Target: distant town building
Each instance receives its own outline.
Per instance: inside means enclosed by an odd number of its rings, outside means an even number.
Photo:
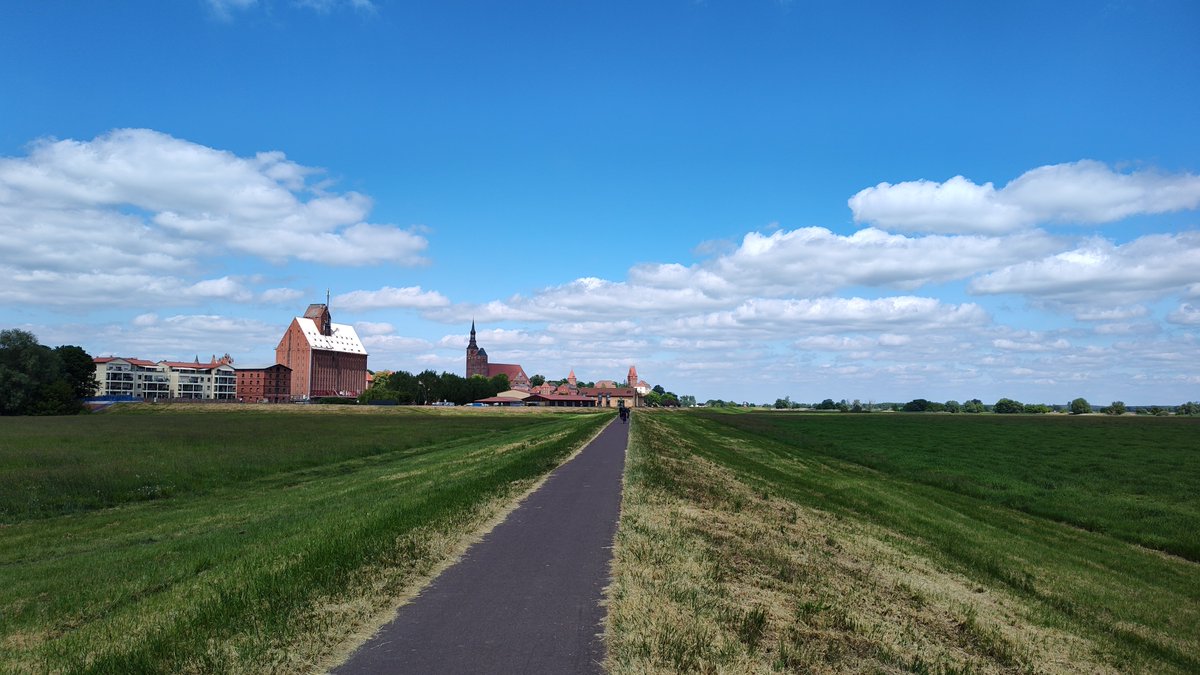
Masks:
[[[327,304],[310,304],[303,317],[294,317],[276,349],[276,361],[291,369],[291,395],[293,399],[308,399],[329,396],[358,396],[367,386],[367,353],[352,325],[333,323]]]
[[[466,377],[468,378],[478,375],[489,379],[500,374],[507,375],[511,388],[523,391],[530,391],[529,379],[522,367],[517,364],[490,363],[486,350],[477,345],[475,324],[472,320],[469,342],[466,351]]]
[[[651,391],[651,386],[643,380],[640,380],[637,373],[636,366],[631,365],[628,372],[627,381],[627,386],[635,389],[639,394],[643,396],[647,394]]]
[[[643,406],[643,400],[635,388],[629,387],[579,387],[578,394],[596,399],[598,407],[612,408],[625,407],[634,408]]]
[[[152,362],[136,358],[114,357],[100,357],[93,359],[96,367],[96,377],[99,384],[98,395],[109,397],[128,397],[146,400],[167,399],[200,400],[236,400],[236,378],[231,356],[227,354],[220,359],[213,358],[207,363],[202,363],[197,359],[192,362],[178,362],[168,361]]]
[[[291,402],[291,387],[292,371],[287,365],[277,364],[262,368],[236,368],[236,396],[238,401],[250,403],[284,403]]]

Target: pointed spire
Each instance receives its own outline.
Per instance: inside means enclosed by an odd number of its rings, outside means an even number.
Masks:
[[[476,332],[475,323],[473,319],[472,320],[470,334],[470,338],[468,348],[477,348],[476,337]]]

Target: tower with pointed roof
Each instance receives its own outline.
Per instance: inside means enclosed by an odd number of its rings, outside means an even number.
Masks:
[[[489,371],[488,356],[485,350],[477,346],[475,322],[472,320],[469,343],[466,349],[466,377],[469,378],[473,376],[478,375],[486,378],[490,376]]]
[[[627,381],[627,386],[632,387],[636,387],[639,381],[637,371],[635,365],[631,365],[628,372]]]
[[[569,386],[572,390],[577,388],[577,379],[573,369],[571,369],[568,377],[567,382]]]

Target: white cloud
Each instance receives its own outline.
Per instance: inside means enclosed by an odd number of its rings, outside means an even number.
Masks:
[[[5,293],[0,296],[0,304],[36,306],[66,307],[121,306],[143,307],[147,306],[168,307],[215,300],[240,302],[253,296],[239,281],[229,277],[202,280],[193,282],[173,276],[157,276],[152,274],[120,271],[112,272],[78,273],[38,270],[25,270],[0,264],[0,276],[8,280]]]
[[[1037,260],[1015,264],[974,279],[968,287],[973,294],[1019,293],[1053,301],[1068,303],[1123,305],[1184,290],[1200,269],[1200,232],[1148,235],[1121,245],[1102,239],[1093,239],[1074,249]]]
[[[257,4],[257,0],[205,0],[205,2],[217,17],[227,20],[231,18],[233,10],[244,10]]]
[[[385,362],[388,356],[399,354],[411,354],[427,352],[432,348],[432,343],[425,339],[393,335],[380,335],[376,334],[362,337],[362,342],[368,349],[371,357],[377,364],[382,358]]]
[[[435,291],[425,291],[419,286],[398,288],[384,287],[374,291],[359,290],[336,296],[332,301],[333,306],[353,311],[362,311],[380,309],[426,309],[444,307],[450,304],[446,297]]]
[[[263,291],[260,295],[260,300],[265,303],[272,304],[289,305],[293,303],[304,295],[302,291],[290,288],[274,288]]]
[[[1052,341],[1045,341],[1039,336],[1035,334],[1029,336],[1024,340],[1015,340],[1008,338],[997,338],[992,341],[992,346],[998,349],[1007,351],[1036,352],[1063,351],[1071,348],[1070,342],[1063,338],[1059,338]]]
[[[812,299],[749,299],[731,311],[716,312],[684,318],[675,322],[672,331],[711,332],[732,332],[744,329],[752,329],[778,335],[812,331],[835,333],[841,331],[870,332],[885,332],[900,326],[928,331],[951,327],[960,328],[983,325],[989,321],[987,314],[975,304],[947,305],[934,298],[906,296],[873,299],[829,297]]]
[[[1041,231],[1002,237],[964,236],[906,237],[868,227],[845,237],[818,226],[788,231],[781,230],[768,234],[749,232],[736,250],[705,263],[688,267],[676,264],[641,265],[630,271],[630,284],[670,289],[697,289],[710,298],[785,295],[819,295],[852,285],[879,286],[911,290],[925,284],[963,278],[1002,266],[1049,253],[1061,244]]]
[[[331,265],[364,265],[385,262],[412,265],[422,264],[427,241],[416,230],[365,222],[372,202],[357,192],[334,193],[306,181],[321,171],[289,161],[282,152],[265,152],[246,158],[146,129],[120,129],[87,141],[43,139],[33,143],[25,157],[0,158],[0,229],[12,234],[0,242],[0,259],[20,276],[59,280],[14,290],[19,294],[35,292],[50,304],[68,304],[67,298],[105,300],[78,290],[98,278],[181,277],[197,267],[199,262],[231,255],[251,255],[282,263],[294,259]],[[211,295],[206,281],[193,290],[197,296]],[[221,295],[236,300],[250,296],[245,288],[236,297],[226,289]]]
[[[327,13],[341,6],[346,6],[359,11],[365,11],[369,12],[373,11],[377,8],[371,0],[292,0],[296,6],[308,8],[316,11],[320,13]]]
[[[1160,324],[1151,322],[1114,322],[1097,325],[1094,329],[1095,334],[1100,335],[1146,335],[1155,334],[1161,331]]]
[[[856,222],[872,223],[884,228],[919,232],[1002,233],[1050,222],[1075,223],[1108,223],[1138,214],[1163,213],[1197,208],[1200,204],[1200,176],[1188,173],[1168,174],[1153,170],[1142,170],[1125,173],[1114,171],[1100,161],[1082,160],[1077,162],[1038,167],[1025,173],[998,190],[990,182],[979,185],[960,175],[941,183],[923,180],[892,184],[884,182],[860,191],[848,200]]]
[[[394,333],[395,329],[391,323],[381,322],[370,322],[363,321],[354,323],[357,332],[361,337],[374,336],[382,336]]]
[[[1167,321],[1176,325],[1193,326],[1200,326],[1200,307],[1189,303],[1183,303],[1178,309],[1167,316]]]
[[[1120,321],[1148,316],[1149,312],[1146,306],[1138,304],[1126,307],[1081,307],[1075,313],[1075,318],[1082,321]]]

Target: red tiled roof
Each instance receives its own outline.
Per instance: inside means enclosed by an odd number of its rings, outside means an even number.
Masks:
[[[516,364],[490,363],[488,365],[489,378],[500,374],[504,374],[508,376],[510,383],[516,382],[520,378],[528,379],[520,365]]]
[[[590,401],[595,401],[595,398],[591,396],[581,395],[539,394],[535,394],[525,399],[526,402],[533,401],[568,401],[566,402],[577,401],[583,402]]]
[[[124,360],[132,365],[145,366],[152,366],[157,364],[155,362],[129,357],[96,357],[92,361],[97,364],[106,363],[116,360]]]
[[[619,397],[631,397],[635,396],[635,389],[628,387],[580,387],[578,392],[593,397],[599,395],[607,395]]]
[[[207,363],[162,361],[160,361],[159,364],[174,368],[190,368],[200,370],[210,370],[226,364],[220,361],[214,361]]]

